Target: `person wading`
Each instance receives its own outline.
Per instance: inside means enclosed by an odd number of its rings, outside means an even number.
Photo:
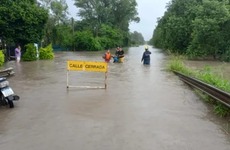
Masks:
[[[15,57],[17,62],[20,62],[21,58],[21,49],[20,45],[17,45],[16,49],[15,47]]]
[[[110,51],[111,50],[106,50],[108,51],[104,54],[103,58],[105,61],[106,62],[110,62],[110,61],[112,57]]]
[[[124,52],[122,48],[120,46],[118,53],[118,61],[119,63],[123,63],[124,61]]]
[[[141,62],[143,62],[144,65],[150,65],[150,57],[151,53],[148,49],[148,46],[145,47],[145,52],[144,52],[142,57]]]

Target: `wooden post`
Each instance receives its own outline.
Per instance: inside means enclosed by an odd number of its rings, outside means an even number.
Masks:
[[[69,88],[69,69],[67,72],[67,88]]]
[[[107,72],[105,72],[105,89],[107,89]]]

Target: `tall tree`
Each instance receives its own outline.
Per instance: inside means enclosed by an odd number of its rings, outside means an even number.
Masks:
[[[173,0],[168,6],[167,12],[165,14],[158,22],[158,24],[154,32],[153,38],[152,40],[154,45],[164,49],[170,50],[173,52],[186,54],[192,57],[204,57],[208,56],[221,57],[226,60],[226,59],[230,60],[230,33],[229,35],[230,30],[229,26],[230,22],[230,7],[229,0]]]
[[[55,23],[60,24],[60,23],[64,23],[67,19],[68,11],[67,12],[68,8],[68,5],[67,5],[65,0],[60,0],[58,1],[52,1],[51,3],[51,7],[52,15],[55,21]]]
[[[209,0],[205,0],[202,5],[197,6],[197,16],[193,21],[193,25],[192,40],[190,46],[188,50],[188,54],[193,55],[195,54],[199,56],[203,56],[212,55],[215,59],[218,53],[225,48],[222,46],[224,42],[229,40],[222,38],[224,37],[222,31],[223,24],[225,24],[229,19],[230,15],[229,11],[226,6],[225,3],[217,1]]]
[[[63,36],[66,35],[64,34],[69,35],[69,32],[71,29],[67,15],[68,15],[68,6],[66,2],[66,0],[39,0],[40,4],[49,12],[49,17],[46,25],[45,28],[44,44],[47,45],[51,43],[61,45],[63,45],[62,41],[63,42],[65,43],[66,46],[66,41],[63,41]],[[67,33],[65,33],[59,29],[64,28]],[[65,26],[67,27],[64,27]]]
[[[136,10],[136,8],[137,4],[135,0],[75,0],[75,5],[79,8],[80,8],[79,12],[79,16],[84,20],[85,20],[91,24],[91,29],[95,31],[97,36],[97,32],[103,23],[111,26],[115,26],[124,31],[128,31],[129,22],[134,21],[138,22],[140,20],[137,16],[138,14]]]
[[[186,50],[190,42],[190,38],[192,30],[192,22],[196,16],[194,6],[198,5],[197,0],[186,0],[188,1],[182,0],[173,0],[172,2],[168,4],[167,8],[167,12],[165,14],[162,18],[158,20],[158,25],[155,31],[154,32],[153,40],[155,45],[165,49],[171,50],[172,52],[181,53],[186,53]]]
[[[132,32],[134,33],[130,33],[130,37],[131,43],[134,45],[138,45],[146,43],[145,42],[144,38],[142,34],[136,31]]]

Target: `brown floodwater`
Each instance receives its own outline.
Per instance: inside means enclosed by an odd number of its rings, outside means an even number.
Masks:
[[[185,63],[185,65],[195,70],[201,70],[207,67],[214,73],[225,79],[230,81],[230,63],[217,61],[206,60],[204,61],[186,60]]]
[[[31,62],[21,62],[17,64],[13,61],[7,62],[4,67],[13,67],[15,72],[15,76],[9,78],[10,85],[16,94],[20,95],[20,100],[15,103],[15,108],[11,109],[4,107],[0,107],[0,150],[71,150],[75,149],[84,150],[193,150],[230,150],[230,137],[226,130],[229,128],[229,121],[225,118],[218,118],[213,112],[209,105],[200,100],[196,94],[174,74],[165,70],[165,65],[169,59],[158,49],[150,48],[151,53],[151,66],[144,66],[141,62],[142,54],[144,50],[144,46],[132,47],[125,51],[125,59],[124,63],[109,63],[109,67],[107,83],[108,85],[107,89],[72,88],[66,89],[67,71],[66,60],[103,61],[102,56],[103,52],[55,52],[55,60],[42,60]],[[104,86],[104,73],[70,71],[69,78],[71,85],[82,86]]]

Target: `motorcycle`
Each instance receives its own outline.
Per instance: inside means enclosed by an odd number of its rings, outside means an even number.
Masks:
[[[14,102],[12,102],[20,99],[20,97],[18,95],[14,94],[14,92],[10,86],[9,88],[9,83],[5,77],[0,77],[0,105],[4,106],[9,105],[9,108],[13,108],[14,106]]]

